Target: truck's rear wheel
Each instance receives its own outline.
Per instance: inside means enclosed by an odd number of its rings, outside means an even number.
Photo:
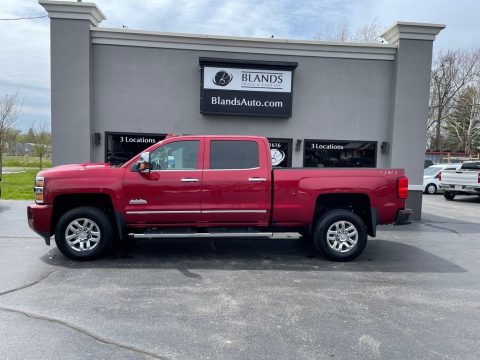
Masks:
[[[444,192],[444,198],[448,200],[453,200],[455,197],[456,193],[454,192]]]
[[[321,219],[317,222],[314,233],[314,243],[317,249],[329,259],[335,261],[349,261],[359,256],[365,248],[367,240],[367,229],[362,219],[358,216],[350,211],[337,209],[339,210],[332,210],[323,215]]]
[[[65,213],[59,220],[56,227],[55,235],[55,239],[58,249],[66,256],[72,259],[81,261],[98,259],[106,254],[110,249],[113,243],[113,230],[112,223],[108,216],[101,210],[97,208],[84,206],[73,209]]]

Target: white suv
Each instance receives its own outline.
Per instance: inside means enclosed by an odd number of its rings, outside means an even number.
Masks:
[[[423,183],[424,193],[429,194],[435,194],[440,187],[440,177],[439,173],[443,170],[456,170],[461,167],[462,163],[452,163],[448,164],[438,164],[430,166],[424,170],[424,177]]]

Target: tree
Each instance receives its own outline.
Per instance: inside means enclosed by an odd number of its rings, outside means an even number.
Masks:
[[[326,33],[319,34],[317,37],[318,41],[319,40],[334,42],[349,42],[351,38],[351,34],[348,23],[345,22],[341,24],[341,26],[336,30],[330,31]]]
[[[382,25],[378,22],[378,18],[376,17],[369,23],[362,26],[353,32],[350,29],[350,27],[347,22],[342,23],[338,29],[325,33],[320,34],[317,38],[320,40],[336,42],[343,42],[366,43],[381,43],[382,41],[380,36],[382,32]]]
[[[0,101],[0,183],[3,169],[3,157],[6,150],[7,142],[8,138],[12,132],[13,127],[17,120],[21,110],[21,106],[17,105],[17,94],[12,95],[6,94]]]
[[[451,115],[446,120],[446,124],[445,128],[447,137],[446,140],[446,145],[456,149],[460,149],[466,153],[476,153],[480,144],[480,83],[477,82],[476,86],[467,86],[460,94],[456,103],[455,108]]]
[[[427,132],[431,140],[430,148],[434,149],[442,149],[442,130],[446,119],[450,116],[454,108],[454,102],[462,89],[476,79],[479,75],[480,55],[480,50],[470,52],[454,51],[449,51],[440,54],[435,61],[433,67],[431,74],[429,111],[427,122]]]
[[[35,155],[39,157],[40,163],[40,169],[44,168],[43,167],[43,160],[49,150],[51,143],[51,135],[46,124],[42,122],[41,124],[30,128],[28,134],[29,142],[30,140],[33,144]]]
[[[381,43],[382,41],[381,36],[383,28],[379,22],[376,16],[372,21],[372,22],[364,25],[357,29],[354,34],[352,38],[353,42],[364,43]]]

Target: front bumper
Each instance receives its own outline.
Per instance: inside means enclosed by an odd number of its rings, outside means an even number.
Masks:
[[[413,213],[411,209],[400,209],[397,213],[396,220],[394,224],[395,225],[406,225],[411,223],[411,221],[409,221],[409,219],[412,214]]]
[[[44,205],[32,204],[27,207],[27,217],[29,226],[32,230],[38,234],[43,237],[47,245],[50,245],[51,227],[51,223],[53,207],[52,205]]]

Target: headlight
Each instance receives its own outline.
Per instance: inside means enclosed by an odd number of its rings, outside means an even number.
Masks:
[[[34,191],[35,195],[35,202],[38,204],[42,204],[44,201],[44,177],[38,177],[38,175],[35,179]]]

